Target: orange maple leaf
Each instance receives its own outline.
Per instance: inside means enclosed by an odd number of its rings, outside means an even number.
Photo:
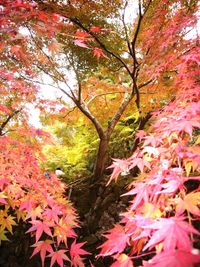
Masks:
[[[183,213],[185,209],[186,210],[191,213],[198,216],[200,215],[200,211],[198,207],[198,206],[200,203],[200,192],[192,192],[188,194],[184,197],[184,199],[179,198],[177,201],[178,201],[176,208],[176,209],[178,213]]]

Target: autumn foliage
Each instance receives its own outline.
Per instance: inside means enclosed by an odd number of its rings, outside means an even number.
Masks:
[[[83,244],[78,244],[74,241],[70,249],[70,256],[66,254],[69,250],[68,243],[68,239],[75,239],[76,235],[73,229],[78,226],[77,216],[74,209],[71,204],[64,196],[65,186],[55,175],[51,175],[51,179],[47,179],[41,172],[37,159],[34,154],[29,145],[23,143],[12,139],[8,137],[1,137],[1,141],[0,145],[1,149],[0,166],[1,164],[0,183],[1,190],[0,197],[1,211],[0,224],[1,222],[0,234],[1,240],[8,240],[8,234],[15,232],[15,226],[23,222],[27,224],[28,228],[27,232],[34,236],[35,242],[32,246],[34,248],[32,256],[40,252],[43,267],[46,256],[51,258],[51,267],[56,260],[60,266],[64,266],[62,262],[66,260],[75,266],[82,264],[82,261],[79,255],[88,254],[80,248]]]
[[[129,159],[121,160],[115,159],[112,165],[113,171],[110,181],[116,180],[120,174],[127,173],[133,168],[137,168],[140,172],[137,180],[131,183],[129,192],[125,194],[131,197],[130,205],[127,211],[123,213],[121,222],[106,234],[107,241],[101,245],[100,256],[112,256],[115,261],[111,266],[122,266],[133,267],[139,258],[141,266],[149,267],[170,266],[179,267],[198,266],[200,259],[199,250],[195,248],[198,242],[200,233],[195,227],[200,215],[199,204],[200,199],[199,184],[200,157],[199,142],[200,114],[200,90],[198,77],[200,73],[198,68],[199,56],[198,40],[194,36],[189,40],[184,36],[186,27],[188,30],[196,19],[189,16],[189,11],[182,17],[184,10],[179,6],[168,22],[167,10],[160,5],[154,17],[160,23],[149,26],[148,30],[154,38],[147,38],[144,47],[149,46],[148,42],[153,42],[154,50],[150,48],[151,60],[157,63],[154,70],[147,67],[146,75],[153,75],[162,76],[163,71],[168,72],[171,68],[175,74],[171,85],[175,90],[174,98],[163,108],[153,112],[152,125],[148,131],[138,131],[135,138],[140,140],[140,145]],[[175,44],[173,40],[177,33],[181,33],[180,39]],[[155,31],[155,27],[160,27],[160,31]],[[162,4],[167,3],[169,1],[162,1]],[[168,59],[167,52],[171,55]],[[174,49],[176,45],[180,48]],[[167,60],[163,61],[166,56]],[[163,57],[159,56],[163,53]]]
[[[121,174],[126,176],[133,168],[140,172],[137,179],[130,184],[130,190],[124,194],[131,197],[129,209],[121,215],[121,221],[104,236],[108,239],[101,246],[99,256],[111,256],[114,261],[111,267],[134,267],[138,258],[142,267],[195,267],[200,261],[200,253],[196,248],[200,233],[195,225],[200,215],[199,205],[200,201],[199,182],[200,159],[199,138],[200,121],[199,50],[198,38],[188,37],[186,32],[196,25],[197,1],[171,1],[167,0],[157,1],[139,1],[138,17],[129,37],[126,26],[123,39],[119,33],[120,44],[125,41],[129,55],[125,57],[123,52],[125,45],[117,51],[110,46],[111,41],[106,39],[106,34],[114,32],[102,26],[83,23],[75,16],[81,17],[78,1],[73,1],[68,10],[63,10],[60,1],[23,1],[1,0],[0,5],[1,16],[0,21],[0,57],[1,61],[0,80],[2,100],[0,106],[0,240],[6,241],[20,223],[24,223],[27,228],[26,234],[30,234],[34,241],[32,257],[39,253],[44,267],[46,258],[50,258],[50,267],[56,263],[60,266],[85,266],[81,257],[90,253],[82,249],[83,243],[76,243],[76,234],[73,228],[78,227],[77,215],[72,205],[64,195],[66,187],[54,174],[48,180],[43,174],[40,167],[41,155],[39,141],[47,135],[42,131],[29,127],[26,104],[37,101],[37,89],[30,81],[36,81],[41,70],[51,76],[54,84],[65,83],[67,78],[60,64],[59,52],[68,57],[66,46],[72,46],[71,50],[82,49],[95,60],[96,65],[102,60],[115,60],[116,66],[123,70],[121,76],[129,81],[117,87],[106,85],[112,91],[108,93],[123,94],[122,102],[118,110],[108,123],[108,129],[101,124],[89,108],[89,104],[100,95],[105,95],[104,91],[97,94],[89,93],[88,84],[82,82],[78,73],[78,91],[68,88],[64,93],[94,125],[102,142],[99,172],[101,177],[105,166],[105,159],[111,134],[129,103],[134,99],[141,123],[147,103],[140,103],[141,87],[148,100],[150,91],[171,94],[168,103],[151,113],[151,127],[146,131],[139,129],[134,139],[139,144],[128,159],[115,159],[109,168],[114,168],[109,183]],[[96,13],[101,5],[93,2]],[[89,1],[85,1],[86,12],[90,7]],[[29,30],[28,34],[22,34],[25,27]],[[109,7],[105,11],[105,17],[110,12]],[[98,81],[103,88],[104,82]],[[116,0],[116,6],[122,2]],[[109,45],[108,49],[102,40]],[[83,94],[84,85],[87,90]]]
[[[38,104],[37,91],[37,87],[28,82],[23,79],[23,75],[28,75],[29,78],[34,76],[34,70],[30,70],[32,55],[27,51],[26,42],[26,38],[18,32],[22,22],[24,22],[28,19],[38,17],[40,21],[47,18],[44,13],[34,10],[35,5],[18,1],[0,1],[2,15],[0,21],[1,34],[0,51],[1,63],[0,76],[1,92],[0,113],[0,225],[0,241],[8,241],[16,230],[17,226],[24,224],[27,230],[25,234],[29,234],[32,238],[32,257],[38,253],[41,258],[42,266],[44,266],[46,257],[50,259],[50,267],[56,263],[62,267],[66,261],[71,266],[82,266],[83,262],[80,255],[89,254],[81,248],[84,243],[76,243],[76,234],[73,229],[78,226],[78,221],[76,213],[70,202],[64,195],[66,187],[54,174],[51,174],[51,179],[47,179],[44,175],[39,164],[43,159],[41,153],[41,144],[49,135],[40,129],[35,129],[28,124],[28,104]],[[41,100],[40,105],[44,104]]]
[[[153,114],[154,122],[148,132],[138,131],[136,138],[140,139],[141,147],[136,150],[131,157],[125,160],[115,160],[111,166],[114,170],[110,180],[117,179],[120,173],[126,172],[135,167],[141,171],[137,181],[133,182],[130,186],[131,190],[123,195],[128,195],[132,196],[130,207],[122,216],[121,224],[117,224],[106,236],[108,240],[102,245],[100,255],[107,256],[111,255],[117,261],[111,266],[125,266],[130,267],[134,266],[134,260],[143,256],[149,255],[151,259],[147,261],[143,260],[142,266],[149,267],[166,266],[183,267],[194,266],[200,262],[200,258],[199,251],[195,249],[195,243],[199,238],[200,233],[194,228],[193,223],[199,220],[200,212],[199,208],[200,194],[198,185],[191,190],[189,184],[198,184],[200,177],[198,176],[200,164],[199,136],[200,120],[200,88],[196,79],[200,74],[196,67],[199,60],[199,48],[194,48],[187,54],[182,56],[177,67],[179,73],[174,81],[174,85],[177,89],[176,98],[165,107]],[[129,252],[127,255],[127,247]]]

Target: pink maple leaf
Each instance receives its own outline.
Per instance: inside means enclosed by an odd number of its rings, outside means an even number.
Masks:
[[[6,178],[1,178],[0,181],[0,188],[2,192],[4,187],[4,186],[8,184],[9,184],[10,180]]]
[[[130,163],[129,165],[129,169],[131,169],[137,166],[140,170],[142,172],[144,171],[144,167],[148,167],[146,168],[151,169],[151,165],[150,164],[145,158],[143,154],[144,153],[138,152],[136,152],[128,159]]]
[[[52,232],[51,234],[50,226],[53,226],[53,224],[48,223],[48,224],[45,222],[37,220],[33,220],[31,221],[32,227],[25,233],[29,233],[35,231],[36,231],[36,241],[37,243],[43,232],[44,232],[48,235],[52,237]]]
[[[74,39],[74,44],[80,47],[87,48],[89,48],[84,42],[83,40],[77,40],[79,39],[75,40]]]
[[[0,203],[5,204],[7,204],[7,200],[6,202],[5,198],[0,197]]]
[[[190,233],[198,234],[199,236],[199,232],[193,228],[194,227],[184,221],[184,217],[173,217],[169,218],[162,218],[158,219],[155,223],[142,227],[145,228],[155,230],[152,235],[148,243],[144,246],[143,250],[150,248],[150,249],[154,247],[158,244],[162,242],[163,242],[163,247],[165,251],[170,250],[175,250],[176,248],[181,249],[187,250],[191,250],[192,246],[192,243],[188,235]]]
[[[157,136],[153,134],[149,134],[148,136],[144,137],[145,140],[143,146],[144,147],[148,145],[153,145],[151,146],[155,147],[161,143],[162,143],[162,139]]]
[[[21,203],[19,210],[22,211],[20,210],[24,210],[28,212],[29,213],[31,209],[35,207],[35,205],[32,199],[29,199]]]
[[[152,186],[145,183],[137,183],[137,186],[136,184],[135,188],[124,194],[121,196],[135,195],[136,193],[136,196],[132,202],[131,210],[134,210],[142,204],[149,201],[149,197],[151,192],[151,188]]]
[[[0,111],[2,111],[4,113],[9,114],[11,112],[6,106],[0,105]]]
[[[73,240],[75,241],[71,244],[70,251],[70,255],[72,258],[79,255],[86,255],[90,254],[90,253],[81,248],[86,242],[76,243],[76,240]]]
[[[139,138],[140,142],[146,135],[146,132],[142,130],[138,130],[136,134],[136,137]]]
[[[53,251],[52,246],[51,248],[51,244],[54,242],[51,240],[47,240],[43,241],[40,241],[36,243],[33,245],[32,246],[32,247],[36,247],[35,248],[32,255],[31,254],[31,258],[36,254],[40,252],[40,254],[42,262],[42,267],[44,266],[44,262],[46,255],[47,251],[48,252],[52,253]]]
[[[116,181],[118,177],[121,173],[127,173],[128,175],[129,171],[129,167],[130,163],[129,160],[119,159],[113,159],[113,163],[107,168],[113,168],[113,171],[111,176],[107,184],[107,185],[114,179]]]
[[[129,245],[129,236],[121,225],[117,224],[114,228],[109,231],[105,236],[108,240],[99,247],[100,248],[102,249],[99,255],[104,256],[108,256],[117,253],[121,253],[125,248],[128,243]]]
[[[156,192],[155,194],[165,193],[172,194],[176,193],[177,190],[183,188],[183,184],[184,180],[183,181],[176,179],[177,180],[172,180],[168,182],[161,185],[164,190]]]
[[[90,254],[90,253],[86,251],[81,248],[86,242],[78,243],[77,244],[75,240],[74,241],[71,246],[70,249],[71,262],[71,266],[78,267],[82,267],[82,266],[84,267],[83,259],[79,256],[82,255],[86,255]]]
[[[51,262],[50,267],[52,267],[55,262],[57,262],[60,267],[63,267],[63,261],[66,260],[70,262],[70,260],[65,253],[67,251],[65,250],[60,250],[56,251],[53,251],[50,255],[49,253],[48,257],[51,257]]]
[[[52,209],[46,208],[43,214],[46,218],[47,221],[51,221],[53,220],[57,223],[58,223],[59,215],[63,215],[62,214],[61,208],[57,205],[57,206],[55,205]]]
[[[147,262],[143,262],[143,266],[146,267],[190,267],[194,267],[196,263],[200,263],[200,255],[196,255],[191,253],[192,252],[181,250],[176,250],[174,251],[170,251],[162,252],[157,255]]]

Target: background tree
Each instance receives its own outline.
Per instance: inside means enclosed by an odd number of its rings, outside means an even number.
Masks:
[[[113,131],[118,121],[130,102],[135,98],[136,106],[141,117],[140,96],[139,90],[154,81],[154,77],[143,77],[142,64],[145,60],[140,49],[139,34],[141,27],[141,23],[144,19],[151,3],[151,1],[143,5],[139,2],[138,18],[135,26],[135,30],[129,32],[124,22],[120,23],[120,18],[124,19],[124,15],[120,14],[119,9],[124,3],[112,1],[111,6],[103,10],[103,3],[99,4],[94,4],[94,10],[98,10],[98,16],[96,11],[88,16],[88,9],[91,8],[89,2],[80,7],[78,3],[68,3],[67,5],[50,1],[44,2],[39,1],[38,8],[50,16],[46,20],[40,15],[38,21],[30,20],[23,24],[29,31],[29,46],[32,48],[31,55],[34,60],[35,71],[42,71],[50,76],[55,86],[71,99],[72,101],[94,125],[100,139],[98,153],[94,172],[94,176],[98,179],[102,175],[105,165],[109,142]],[[86,96],[84,88],[84,80],[89,68],[93,71],[102,65],[115,72],[115,76],[118,76],[118,86],[115,81],[116,90],[123,90],[120,99],[121,104],[117,107],[114,113],[105,126],[101,124],[99,120],[93,113],[89,105],[93,100],[108,94],[112,93],[113,86],[106,86],[110,90],[102,93],[98,93]],[[74,71],[77,81],[77,89],[71,88],[67,77],[67,70]],[[89,56],[92,50],[96,59]],[[53,22],[50,29],[50,17]],[[125,77],[125,86],[123,84]],[[141,64],[138,63],[140,58]],[[115,68],[119,68],[118,72]],[[23,77],[27,78],[25,74]]]
[[[66,119],[64,123],[58,121],[54,121],[52,125],[46,127],[46,131],[51,132],[54,138],[54,144],[49,144],[43,147],[43,152],[46,158],[45,165],[47,167],[54,171],[59,165],[65,173],[64,181],[68,183],[75,179],[79,178],[88,177],[92,174],[96,151],[98,144],[98,138],[95,134],[92,127],[89,125],[85,125],[85,124],[81,117],[79,118],[76,117],[76,121],[72,122],[66,126]]]

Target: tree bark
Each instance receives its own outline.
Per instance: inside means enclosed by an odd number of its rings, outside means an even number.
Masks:
[[[109,138],[101,138],[100,141],[97,155],[93,176],[94,174],[94,179],[95,181],[102,177],[103,173],[105,169],[106,159],[107,161],[107,155],[109,144]]]

